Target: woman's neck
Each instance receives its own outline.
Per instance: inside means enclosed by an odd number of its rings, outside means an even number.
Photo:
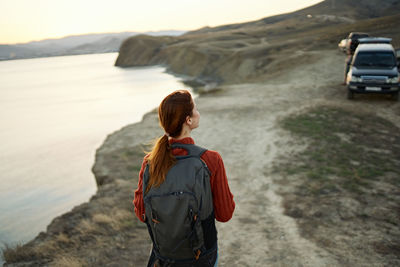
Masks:
[[[189,137],[191,137],[191,129],[187,129],[185,126],[182,130],[181,134],[177,137],[169,137],[169,139],[174,138],[172,139],[177,139],[177,140]]]

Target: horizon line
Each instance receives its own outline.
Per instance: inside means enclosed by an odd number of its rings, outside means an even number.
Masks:
[[[38,39],[25,42],[11,43],[0,43],[0,45],[19,45],[31,43],[35,42],[39,42],[49,40],[58,40],[70,37],[77,37],[87,35],[94,35],[109,34],[128,33],[139,33],[137,34],[146,33],[150,33],[154,32],[154,33],[158,32],[169,31],[180,31],[184,32],[193,31],[191,30],[177,30],[170,29],[166,30],[156,30],[142,31],[144,32],[138,31],[126,31],[106,32],[93,32],[78,34],[73,34],[65,35],[61,37],[51,37],[42,39]],[[206,27],[208,26],[203,26]]]

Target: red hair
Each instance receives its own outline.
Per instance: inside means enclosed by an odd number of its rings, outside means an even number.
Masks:
[[[149,171],[150,176],[146,190],[146,194],[152,186],[160,186],[164,181],[168,170],[175,164],[176,160],[172,153],[167,136],[176,137],[180,136],[184,122],[186,121],[187,115],[191,117],[194,106],[193,100],[190,93],[186,90],[178,90],[165,97],[158,108],[158,113],[160,126],[163,128],[167,135],[164,135],[158,139],[148,157]]]

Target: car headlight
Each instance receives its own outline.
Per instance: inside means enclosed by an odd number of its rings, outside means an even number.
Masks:
[[[395,76],[387,79],[387,83],[398,83],[399,81],[399,76]]]
[[[362,78],[360,77],[359,77],[352,75],[351,78],[351,82],[362,82]]]

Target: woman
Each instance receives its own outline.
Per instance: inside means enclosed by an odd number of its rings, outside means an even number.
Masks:
[[[158,111],[160,125],[166,133],[158,139],[151,152],[145,156],[142,165],[139,175],[138,187],[135,193],[134,203],[136,216],[143,222],[145,222],[145,211],[143,197],[143,177],[148,164],[149,179],[145,191],[145,196],[149,189],[159,187],[164,181],[169,169],[176,163],[176,156],[188,155],[188,151],[182,148],[172,148],[171,145],[175,144],[194,144],[194,140],[191,137],[191,131],[199,126],[200,114],[197,110],[196,106],[189,92],[185,90],[179,90],[168,95],[160,104]],[[217,266],[218,257],[217,246],[217,232],[215,226],[215,220],[222,222],[226,222],[231,219],[235,207],[235,203],[228,184],[224,166],[221,156],[216,151],[206,150],[200,157],[202,161],[206,164],[210,173],[209,181],[211,186],[212,200],[214,211],[211,218],[201,222],[203,229],[205,248],[207,252],[200,255],[200,259],[203,254],[209,257],[207,262],[212,264],[211,266]],[[197,261],[187,266],[210,266]],[[153,249],[152,255],[149,261],[149,266],[153,266],[155,257]],[[186,266],[183,265],[173,264],[169,266]]]

